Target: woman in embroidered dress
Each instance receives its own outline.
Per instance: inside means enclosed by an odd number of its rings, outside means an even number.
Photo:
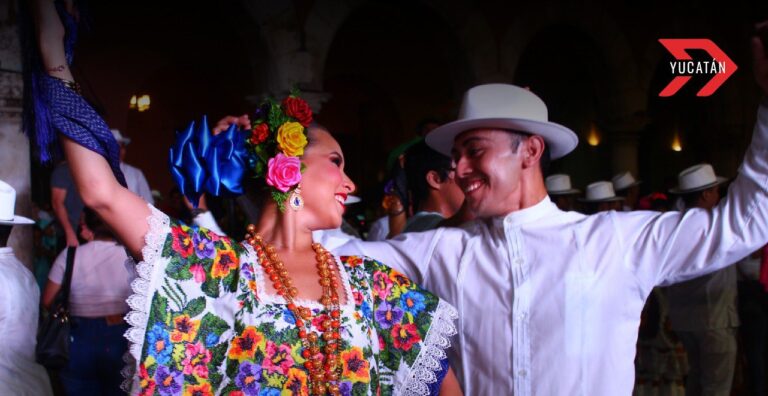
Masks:
[[[334,257],[311,239],[311,230],[339,227],[344,209],[343,200],[355,187],[344,172],[344,158],[338,143],[322,127],[310,127],[311,111],[304,101],[292,95],[281,103],[271,102],[254,121],[255,127],[244,136],[232,129],[214,139],[230,148],[230,158],[249,165],[267,194],[259,223],[249,227],[246,241],[240,243],[202,228],[191,228],[167,217],[121,185],[122,176],[115,164],[115,144],[105,124],[76,92],[63,42],[66,33],[51,0],[35,0],[33,7],[44,74],[35,87],[43,87],[36,110],[48,111],[81,196],[115,231],[133,257],[143,260],[137,267],[139,278],[133,284],[135,295],[128,300],[133,311],[126,317],[133,328],[127,333],[135,363],[127,384],[133,394],[190,395],[218,394],[235,395],[321,394],[348,395],[399,394],[438,394],[442,382],[444,393],[461,393],[445,358],[450,336],[454,334],[455,310],[402,275],[368,257]],[[226,187],[231,189],[234,174],[232,161],[215,169],[230,176]],[[36,143],[47,141],[41,134],[40,113],[37,120]],[[66,23],[69,16],[63,7],[58,11]]]

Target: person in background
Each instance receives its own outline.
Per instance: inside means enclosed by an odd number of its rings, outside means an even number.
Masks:
[[[455,181],[450,157],[444,155],[432,149],[423,140],[414,144],[406,151],[404,168],[407,180],[407,186],[415,213],[407,219],[403,232],[419,232],[436,228],[442,221],[453,216],[458,212],[464,200],[464,194]]]
[[[124,162],[127,151],[127,146],[131,143],[131,139],[125,136],[117,129],[110,129],[113,135],[120,147],[120,168],[125,178],[128,189],[141,197],[150,204],[154,204],[154,198],[144,174],[141,170]]]
[[[737,307],[737,273],[736,266],[728,266],[709,274],[669,286],[666,290],[670,309],[669,314],[672,326],[684,346],[688,356],[689,371],[686,383],[686,396],[725,396],[730,395],[736,363],[737,351],[737,328],[740,322]],[[679,182],[677,187],[670,190],[670,193],[681,196],[686,212],[696,208],[711,213],[720,200],[720,186],[728,180],[716,175],[710,164],[699,164],[683,170],[678,176]]]
[[[585,197],[578,200],[584,204],[585,214],[594,214],[599,212],[612,211],[622,211],[622,203],[624,202],[624,198],[616,195],[614,191],[612,183],[607,181],[600,181],[589,184],[586,188]]]
[[[545,181],[547,192],[550,197],[560,210],[567,211],[575,210],[576,196],[581,193],[581,191],[572,187],[571,183],[570,176],[566,174],[554,174],[547,177]]]
[[[626,171],[616,175],[612,178],[612,182],[614,190],[617,196],[620,196],[624,198],[623,211],[631,211],[637,209],[639,198],[639,193],[640,191],[639,186],[641,182],[635,179],[631,172]]]
[[[70,294],[71,336],[69,365],[60,372],[60,379],[69,395],[115,395],[121,392],[123,356],[127,349],[127,341],[123,336],[128,327],[123,317],[129,310],[126,300],[131,294],[130,283],[134,275],[133,269],[125,264],[128,258],[124,246],[117,242],[112,233],[95,212],[86,208],[84,212],[85,223],[93,233],[94,240],[79,246],[75,251]],[[43,293],[43,306],[48,308],[61,287],[66,266],[66,248],[55,260]]]
[[[51,189],[51,206],[64,238],[64,243],[60,243],[58,247],[67,246],[77,246],[81,243],[78,238],[78,226],[84,205],[74,185],[73,180],[66,162],[61,162],[55,166],[51,175],[50,185]]]
[[[12,248],[7,246],[13,227],[19,225],[33,225],[34,221],[22,216],[14,215],[16,192],[13,187],[0,180],[0,335],[2,335],[2,350],[0,354],[0,395],[43,396],[52,395],[49,378],[44,368],[35,362],[35,352],[38,317],[38,304],[40,292],[33,275],[15,256]]]

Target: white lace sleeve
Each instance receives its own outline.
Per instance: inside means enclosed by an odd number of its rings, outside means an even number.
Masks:
[[[450,346],[450,338],[457,333],[455,322],[458,318],[458,314],[455,308],[448,303],[440,300],[433,316],[431,325],[423,341],[421,350],[413,364],[405,374],[404,378],[395,378],[395,394],[402,395],[426,396],[430,394],[430,384],[437,382],[437,374],[442,370],[441,361],[447,358],[446,351]],[[402,385],[397,384],[402,380]]]
[[[168,263],[168,258],[162,258],[163,246],[170,232],[170,218],[150,204],[151,215],[147,219],[150,228],[145,236],[145,245],[142,250],[143,261],[136,265],[137,278],[130,284],[134,294],[127,299],[130,311],[125,318],[130,327],[125,335],[129,342],[129,350],[124,358],[126,365],[122,372],[124,379],[122,389],[131,394],[136,394],[139,388],[137,372],[145,335],[151,301],[152,291],[156,289],[163,275],[164,270]]]

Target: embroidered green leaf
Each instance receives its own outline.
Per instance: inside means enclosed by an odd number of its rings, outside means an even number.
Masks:
[[[189,266],[190,262],[181,258],[177,255],[172,255],[170,262],[166,268],[166,274],[171,278],[177,280],[187,280],[192,278],[192,274],[189,270]]]
[[[219,336],[227,330],[229,330],[229,325],[225,321],[218,317],[208,312],[203,317],[201,321],[201,328],[207,330],[209,333],[213,333]]]
[[[193,299],[189,302],[185,308],[184,313],[188,314],[192,318],[196,317],[203,312],[206,306],[206,299],[203,297],[198,297]]]
[[[285,203],[288,199],[290,194],[289,192],[283,192],[272,190],[271,189],[271,194],[272,198],[277,204],[280,211],[283,212],[285,211]]]
[[[201,286],[202,291],[209,297],[219,297],[219,280],[210,276]]]
[[[162,322],[169,325],[170,320],[170,316],[167,309],[168,300],[157,292],[155,292],[151,308],[150,309],[148,321],[149,324],[153,324],[158,322]]]

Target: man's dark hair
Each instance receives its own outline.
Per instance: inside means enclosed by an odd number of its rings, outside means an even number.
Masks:
[[[707,189],[703,189],[698,191],[682,194],[680,196],[684,204],[686,209],[692,208],[697,206],[699,200]]]
[[[544,150],[540,158],[540,168],[542,175],[547,175],[548,173],[551,160],[551,156],[549,146],[545,141]],[[516,152],[518,149],[524,138],[531,136],[531,134],[526,132],[519,131],[513,130],[508,130],[510,133],[512,144],[512,150]]]
[[[451,158],[436,151],[431,148],[422,140],[410,147],[405,154],[405,164],[404,168],[407,181],[407,185],[411,195],[414,211],[418,211],[421,206],[428,196],[429,192],[429,186],[426,180],[426,175],[431,171],[435,171],[438,175],[441,182],[447,179],[451,170],[452,163]]]
[[[105,237],[114,238],[114,235],[111,230],[96,212],[90,208],[85,207],[83,211],[84,221],[86,226],[93,232],[95,237]]]
[[[13,227],[12,225],[0,225],[0,247],[6,247]]]

